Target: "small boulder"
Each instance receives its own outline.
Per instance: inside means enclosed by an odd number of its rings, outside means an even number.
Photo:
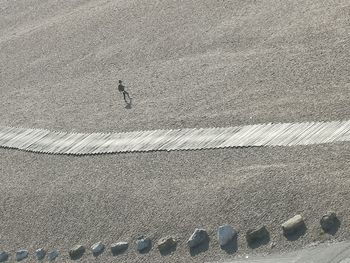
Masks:
[[[148,238],[146,238],[142,236],[136,241],[137,249],[140,252],[142,252],[150,248],[151,244],[151,240]]]
[[[304,221],[301,215],[297,215],[292,218],[291,218],[282,224],[282,228],[285,234],[290,235],[288,234],[292,234],[295,232],[304,225]]]
[[[26,250],[20,250],[16,252],[16,260],[19,261],[20,261],[26,258],[27,256],[28,258],[28,251]]]
[[[48,252],[48,260],[50,261],[54,261],[59,255],[59,251],[55,250],[53,252],[52,250],[49,254]]]
[[[94,255],[98,255],[99,254],[103,252],[101,251],[103,251],[105,247],[104,244],[103,245],[101,241],[99,242],[98,242],[92,245],[91,248],[92,251]]]
[[[111,245],[111,251],[113,255],[116,255],[121,253],[125,251],[125,249],[126,251],[129,245],[128,242],[117,242],[119,243],[115,243]]]
[[[45,250],[42,248],[40,248],[36,250],[35,253],[37,260],[41,260],[44,259],[44,258],[46,254]]]
[[[191,248],[193,248],[200,245],[208,240],[208,235],[205,229],[197,229],[199,228],[195,229],[194,233],[192,234],[187,242],[188,246]]]
[[[157,246],[160,252],[165,252],[170,250],[174,248],[177,244],[176,240],[172,237],[170,236],[166,236],[168,237],[164,237],[159,240]]]
[[[248,244],[252,244],[261,241],[270,239],[269,238],[269,233],[264,225],[255,229],[249,229],[246,233],[246,239]]]
[[[224,246],[226,245],[237,235],[237,231],[234,230],[232,226],[228,225],[221,225],[223,226],[219,226],[217,234],[219,244],[221,245],[219,246]]]
[[[82,256],[83,255],[85,251],[85,247],[81,245],[77,245],[75,246],[71,249],[69,250],[69,254],[72,259],[78,258]]]
[[[336,227],[339,221],[337,217],[335,212],[328,212],[327,214],[323,215],[320,221],[320,222],[322,229],[326,232],[328,232]]]
[[[4,262],[7,261],[9,256],[7,252],[1,251],[0,252],[0,262]]]

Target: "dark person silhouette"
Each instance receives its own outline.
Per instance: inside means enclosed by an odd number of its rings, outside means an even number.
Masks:
[[[125,91],[125,87],[122,83],[122,80],[119,80],[119,83],[118,88],[119,92],[123,93],[123,97],[125,102],[128,104],[132,103],[131,102],[131,98],[132,99],[127,91]],[[128,100],[125,98],[128,97]]]

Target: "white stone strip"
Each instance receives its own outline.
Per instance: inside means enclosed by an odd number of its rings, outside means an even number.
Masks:
[[[261,124],[221,128],[212,128],[139,131],[123,133],[93,133],[89,134],[81,133],[54,132],[46,130],[5,127],[0,127],[0,147],[19,149],[27,151],[38,152],[52,154],[64,154],[83,155],[109,153],[126,152],[164,151],[183,150],[193,150],[232,147],[275,146],[286,146],[320,144],[338,142],[350,142],[350,121],[334,121],[332,122],[320,122]]]

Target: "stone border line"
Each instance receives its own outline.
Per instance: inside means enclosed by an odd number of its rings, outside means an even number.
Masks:
[[[42,261],[46,258],[49,261],[55,261],[61,254],[59,250],[53,250],[49,252],[42,247],[34,251],[31,257],[29,251],[25,249],[17,250],[14,255],[4,251],[0,251],[0,262],[13,261],[21,261],[34,256],[38,261]],[[227,251],[238,251],[237,239],[240,232],[228,224],[218,226],[216,237],[217,242],[221,249]],[[287,240],[292,241],[296,240],[306,234],[307,228],[304,219],[301,215],[296,215],[281,224],[281,231]],[[256,248],[260,246],[270,244],[270,249],[274,248],[277,244],[270,240],[270,234],[266,226],[262,225],[255,228],[249,229],[245,234],[245,238],[248,246],[252,249]],[[210,238],[206,229],[200,228],[196,228],[187,241],[186,244],[192,256],[206,251],[209,246]],[[106,244],[99,241],[87,249],[84,245],[78,244],[72,247],[67,254],[62,255],[65,259],[67,256],[72,260],[76,260],[86,256],[92,256],[96,258],[106,251]],[[340,226],[340,222],[335,212],[329,211],[320,220],[320,237],[325,234],[334,235],[338,230]],[[180,242],[179,238],[172,236],[166,236],[159,239],[156,244],[160,254],[165,257],[175,252]],[[139,236],[135,241],[133,248],[142,254],[150,252],[153,246],[151,238],[144,236]],[[112,256],[117,256],[126,252],[129,248],[129,242],[125,241],[121,241],[110,245],[109,249]]]
[[[161,151],[210,149],[232,147],[275,146],[286,146],[320,144],[338,142],[346,142],[350,141],[350,121],[335,121],[331,122],[278,123],[276,124],[271,123],[221,128],[213,128],[166,130],[139,131],[122,133],[79,133],[57,132],[39,129],[14,128],[10,127],[0,127],[0,147],[17,149],[34,152],[53,154],[87,155],[109,153],[134,152]]]

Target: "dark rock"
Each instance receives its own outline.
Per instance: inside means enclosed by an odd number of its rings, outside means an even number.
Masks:
[[[1,251],[0,252],[0,262],[4,262],[7,261],[9,256],[7,252]]]
[[[169,236],[166,236],[168,237],[161,238],[158,242],[158,249],[162,252],[168,251],[172,249],[177,246],[177,242],[173,237]]]
[[[26,250],[20,250],[16,252],[16,260],[19,261],[20,261],[26,258],[27,256],[28,258],[28,251]]]
[[[151,244],[151,240],[149,238],[145,238],[142,236],[136,241],[137,249],[140,253],[141,252],[145,251],[150,248]]]
[[[38,249],[35,251],[35,252],[37,259],[37,260],[41,260],[44,259],[44,258],[46,254],[45,250],[42,248]]]
[[[73,247],[69,252],[69,254],[72,259],[76,259],[80,257],[84,254],[85,250],[85,247],[81,245],[77,245]]]
[[[125,249],[126,251],[129,245],[128,242],[117,242],[119,243],[115,243],[111,245],[111,251],[113,255],[116,255],[121,253],[125,251]]]
[[[233,227],[229,225],[222,225],[224,226],[219,226],[217,234],[218,238],[218,243],[219,241],[220,246],[224,246],[228,244],[237,234],[237,231],[233,229]]]
[[[194,233],[191,236],[187,242],[187,243],[190,248],[193,248],[200,245],[208,240],[208,235],[205,229],[195,229]]]
[[[262,226],[256,229],[249,229],[246,233],[246,239],[248,243],[248,244],[252,244],[258,242],[259,242],[270,239],[269,238],[269,233],[266,228],[265,226]]]
[[[323,216],[322,217],[320,221],[321,226],[324,231],[327,232],[335,228],[339,221],[337,217],[335,212],[329,212]]]
[[[103,252],[104,248],[105,248],[104,243],[103,245],[101,241],[99,242],[98,242],[92,245],[91,248],[91,249],[93,253],[93,255],[97,255]]]

